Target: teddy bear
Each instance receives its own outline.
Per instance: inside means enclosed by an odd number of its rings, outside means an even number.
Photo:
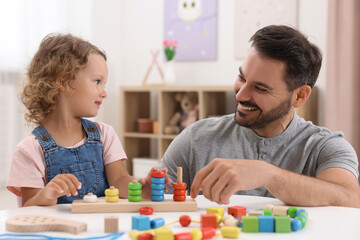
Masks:
[[[198,100],[197,93],[195,92],[186,92],[184,93],[179,93],[175,94],[175,100],[180,103],[180,105],[181,111],[175,112],[168,123],[165,127],[164,132],[166,134],[178,134],[185,128],[193,123],[198,120]]]

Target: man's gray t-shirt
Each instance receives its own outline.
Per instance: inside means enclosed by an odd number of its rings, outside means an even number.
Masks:
[[[286,130],[279,135],[271,138],[266,138],[258,136],[253,130],[240,126],[235,122],[234,114],[227,115],[219,118],[210,118],[198,121],[185,129],[173,140],[163,157],[161,162],[159,168],[167,168],[168,172],[167,176],[171,178],[173,182],[176,182],[178,165],[183,168],[183,181],[190,188],[196,173],[215,158],[236,159],[249,159],[262,160],[293,172],[314,177],[322,171],[329,168],[343,168],[348,170],[354,174],[357,179],[359,175],[357,155],[351,145],[345,140],[342,132],[332,132],[325,128],[317,126],[299,117],[295,113],[292,121]],[[243,191],[239,191],[235,194],[255,195],[260,196],[273,197],[263,186],[256,189]]]

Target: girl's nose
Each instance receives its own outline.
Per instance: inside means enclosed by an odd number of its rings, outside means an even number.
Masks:
[[[101,95],[104,99],[105,98],[107,97],[107,93],[105,89],[104,89]]]

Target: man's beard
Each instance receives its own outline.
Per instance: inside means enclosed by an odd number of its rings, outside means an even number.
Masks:
[[[259,108],[255,111],[260,111],[260,113],[256,119],[251,119],[247,120],[243,118],[244,114],[238,111],[236,105],[235,116],[235,120],[238,125],[252,129],[262,129],[264,128],[271,123],[280,119],[289,113],[289,112],[291,108],[291,95],[277,106],[272,109],[267,113],[263,114],[262,110]],[[244,104],[244,106],[249,106],[258,107],[254,104],[249,103],[251,104]]]

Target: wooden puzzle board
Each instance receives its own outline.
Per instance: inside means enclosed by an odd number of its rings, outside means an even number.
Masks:
[[[192,199],[188,199],[182,202],[173,201],[172,199],[166,199],[161,202],[156,202],[148,200],[143,201],[139,202],[129,202],[128,199],[119,199],[119,201],[115,203],[111,203],[105,202],[105,199],[99,199],[94,203],[87,203],[82,200],[75,200],[72,204],[72,213],[119,213],[134,212],[138,212],[141,207],[149,207],[153,208],[154,212],[188,212],[197,211],[197,202]]]
[[[67,232],[75,234],[86,231],[87,229],[87,224],[82,222],[73,221],[66,219],[48,216],[40,215],[21,215],[15,216],[10,218],[6,220],[6,231],[25,233],[34,232],[45,232],[52,231]]]

